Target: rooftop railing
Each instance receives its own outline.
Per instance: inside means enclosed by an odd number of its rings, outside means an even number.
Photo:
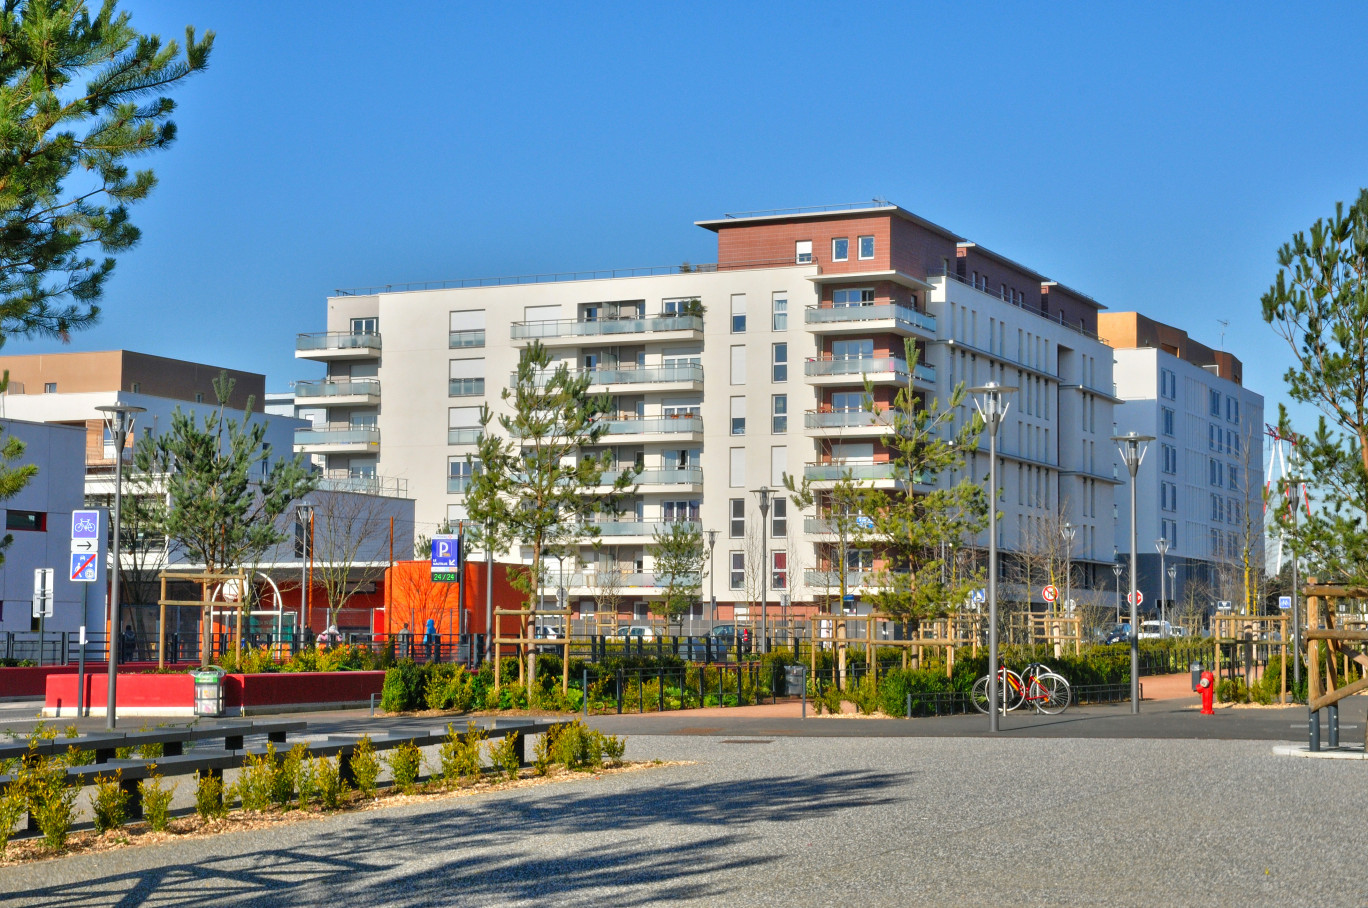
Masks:
[[[1096,333],[1080,325],[1072,324],[1064,320],[1062,312],[1056,316],[1045,313],[1004,296],[999,292],[987,287],[977,286],[970,280],[946,268],[940,271],[928,274],[927,279],[942,277],[948,278],[1015,307],[1096,341],[1106,344],[1105,340]]]
[[[351,492],[401,498],[407,498],[407,479],[374,475],[345,470],[333,470],[325,472],[318,485],[319,490],[343,492]]]

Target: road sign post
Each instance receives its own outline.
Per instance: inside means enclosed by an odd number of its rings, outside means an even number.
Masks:
[[[432,582],[458,582],[461,565],[461,552],[460,537],[455,534],[439,534],[433,536],[431,540],[430,569]]]
[[[44,653],[45,619],[53,615],[53,594],[54,570],[49,568],[39,568],[34,571],[33,616],[39,619],[39,665],[44,665]]]
[[[1278,605],[1280,610],[1290,610],[1292,606],[1292,596],[1279,596]]]
[[[1059,598],[1059,591],[1057,587],[1052,584],[1045,586],[1042,590],[1042,598],[1048,603],[1053,603]]]

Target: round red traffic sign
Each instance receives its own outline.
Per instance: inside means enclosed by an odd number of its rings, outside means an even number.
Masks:
[[[1143,593],[1138,590],[1127,595],[1127,602],[1130,604],[1139,605],[1143,603]]]
[[[1055,602],[1059,596],[1059,591],[1057,587],[1053,585],[1046,585],[1042,591],[1042,597],[1047,602]]]

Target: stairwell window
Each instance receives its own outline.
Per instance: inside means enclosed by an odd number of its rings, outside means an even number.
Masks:
[[[787,381],[788,360],[787,355],[787,343],[778,343],[773,345],[772,356],[772,382],[777,383],[782,383]]]

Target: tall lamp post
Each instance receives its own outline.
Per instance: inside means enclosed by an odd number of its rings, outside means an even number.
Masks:
[[[1072,597],[1071,592],[1071,547],[1076,534],[1076,527],[1070,522],[1066,522],[1061,529],[1061,535],[1066,545],[1065,562],[1065,570],[1066,592],[1064,603],[1065,611],[1071,614]]]
[[[767,486],[763,486],[755,492],[759,497],[759,506],[762,518],[761,535],[761,593],[762,621],[761,654],[768,653],[767,603],[769,572],[767,542],[769,533],[768,518],[771,490]]]
[[[116,693],[118,656],[117,647],[120,632],[121,498],[124,448],[136,414],[146,410],[142,407],[117,403],[96,407],[110,423],[115,449],[115,487],[112,529],[112,564],[110,589],[106,726],[111,731],[116,728]]]
[[[714,550],[718,531],[714,529],[706,530],[706,536],[708,548],[708,568],[710,584],[710,609],[713,621],[716,621],[715,573],[714,566]]]
[[[1168,596],[1176,601],[1176,581],[1177,565],[1169,565],[1166,572],[1168,579]]]
[[[1124,569],[1122,564],[1119,560],[1111,566],[1116,579],[1115,590],[1116,594],[1115,598],[1116,602],[1116,621],[1119,626],[1121,622],[1120,591],[1120,579]]]
[[[1005,394],[1017,391],[1016,387],[1006,386],[993,381],[968,390],[976,395],[975,405],[988,430],[990,450],[989,497],[990,510],[988,572],[989,640],[988,691],[989,709],[989,730],[996,733],[999,729],[998,630],[997,615],[997,509],[996,436],[1010,405],[1004,398]]]
[[[1137,588],[1137,500],[1136,477],[1144,456],[1148,442],[1153,441],[1154,437],[1131,432],[1124,435],[1113,436],[1111,440],[1117,444],[1130,477],[1130,592],[1128,598],[1130,608],[1131,700],[1131,714],[1138,714],[1140,710],[1139,691],[1137,620],[1138,593]]]
[[[1156,541],[1155,547],[1161,558],[1160,573],[1160,591],[1158,600],[1159,618],[1161,622],[1164,620],[1165,585],[1166,568],[1165,567],[1165,557],[1170,548],[1170,544],[1166,537],[1162,537]]]
[[[296,517],[300,530],[302,544],[298,549],[301,559],[301,595],[299,619],[295,634],[296,649],[302,644],[308,618],[308,568],[312,540],[311,533],[313,513],[313,505],[307,502],[302,502],[296,505]]]

